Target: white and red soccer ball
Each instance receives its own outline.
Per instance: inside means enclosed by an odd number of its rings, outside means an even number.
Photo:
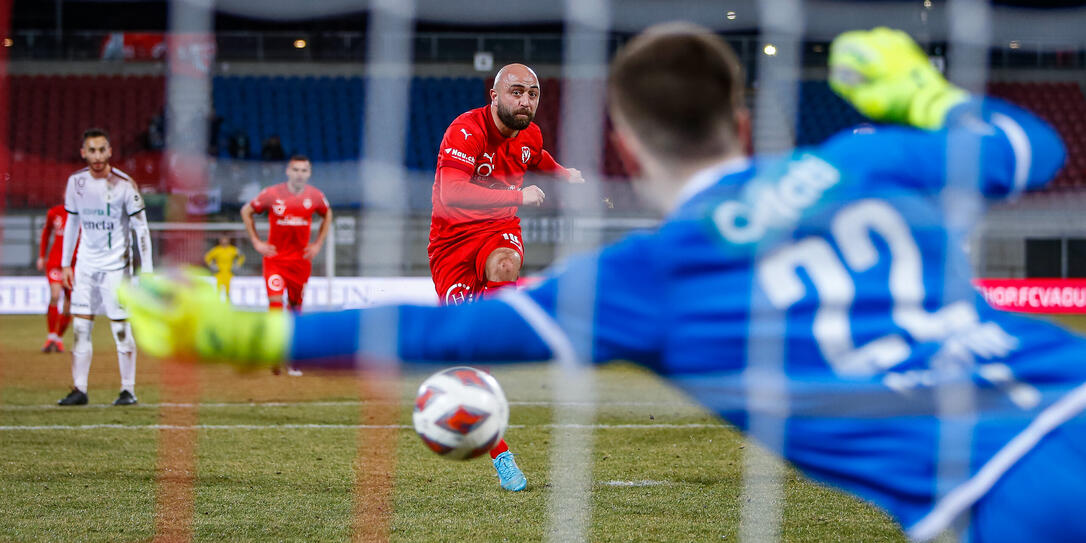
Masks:
[[[471,367],[454,367],[431,375],[419,386],[413,413],[414,428],[425,444],[436,453],[448,459],[468,459],[487,453],[502,437],[508,425],[509,407],[505,395],[497,381],[491,375]]]

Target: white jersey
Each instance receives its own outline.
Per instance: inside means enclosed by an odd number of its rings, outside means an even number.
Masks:
[[[132,178],[116,168],[112,168],[108,179],[93,178],[88,168],[76,172],[69,177],[66,189],[64,207],[70,215],[69,220],[76,219],[83,230],[76,259],[80,267],[86,266],[90,269],[104,271],[123,269],[129,266],[132,255],[131,248],[130,221],[132,216],[144,210],[145,204]]]

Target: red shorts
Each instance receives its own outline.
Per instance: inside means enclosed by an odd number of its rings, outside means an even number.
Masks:
[[[47,279],[50,284],[63,284],[63,275],[62,268],[58,267],[53,268],[48,268],[46,272]]]
[[[296,310],[301,308],[303,300],[303,290],[311,274],[312,264],[310,260],[302,259],[283,260],[271,259],[263,259],[263,274],[267,291],[269,297],[283,296],[285,291],[287,300],[292,308]]]
[[[524,256],[520,226],[512,225],[502,229],[482,232],[478,235],[470,236],[455,243],[444,244],[430,252],[430,267],[440,305],[453,305],[473,300],[482,293],[487,284],[486,273],[486,260],[495,249],[504,247],[515,250],[523,260]]]

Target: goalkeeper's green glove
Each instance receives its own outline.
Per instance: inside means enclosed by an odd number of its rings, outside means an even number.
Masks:
[[[119,299],[129,312],[136,342],[142,350],[156,357],[180,356],[227,362],[243,367],[277,366],[285,359],[289,346],[290,316],[284,311],[258,312],[242,311],[221,300],[215,288],[206,280],[208,276],[194,268],[182,272],[141,274],[137,283],[121,285]]]
[[[930,62],[927,56],[906,32],[878,27],[869,31],[849,31],[838,36],[831,44],[829,62],[829,83],[832,89],[855,107],[859,112],[876,121],[906,124],[925,129],[941,128],[950,109],[968,99],[968,93],[948,82]]]

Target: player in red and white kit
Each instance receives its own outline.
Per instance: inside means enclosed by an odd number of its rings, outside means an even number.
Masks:
[[[254,248],[263,256],[263,272],[270,308],[276,310],[284,309],[284,294],[291,310],[301,312],[304,288],[311,274],[312,260],[319,252],[326,237],[332,220],[332,211],[326,198],[320,190],[307,184],[311,174],[311,163],[306,156],[296,155],[291,157],[286,168],[287,181],[265,189],[242,208],[241,215]],[[270,230],[267,242],[261,240],[256,231],[253,215],[268,212]],[[315,241],[310,243],[312,214],[322,215],[323,219]],[[302,375],[299,370],[288,368],[288,374],[293,376]]]
[[[520,222],[517,212],[520,206],[541,205],[545,195],[537,185],[523,186],[525,173],[531,171],[563,178],[574,183],[584,183],[579,170],[561,167],[545,149],[540,129],[532,123],[539,103],[540,87],[536,73],[523,64],[510,64],[499,70],[490,93],[491,104],[459,115],[446,131],[440,147],[432,196],[433,208],[428,253],[435,288],[441,304],[456,304],[466,302],[513,283],[518,279],[523,260],[523,249]],[[526,480],[503,439],[490,452],[503,489],[518,491],[526,488]]]
[[[47,314],[48,335],[47,340],[41,349],[43,353],[56,352],[64,352],[62,337],[71,321],[71,290],[63,286],[63,275],[61,263],[65,228],[68,214],[62,203],[49,209],[42,231],[36,267],[40,271],[45,271],[50,289],[50,298]],[[64,296],[64,308],[62,312],[56,308],[62,292]]]

